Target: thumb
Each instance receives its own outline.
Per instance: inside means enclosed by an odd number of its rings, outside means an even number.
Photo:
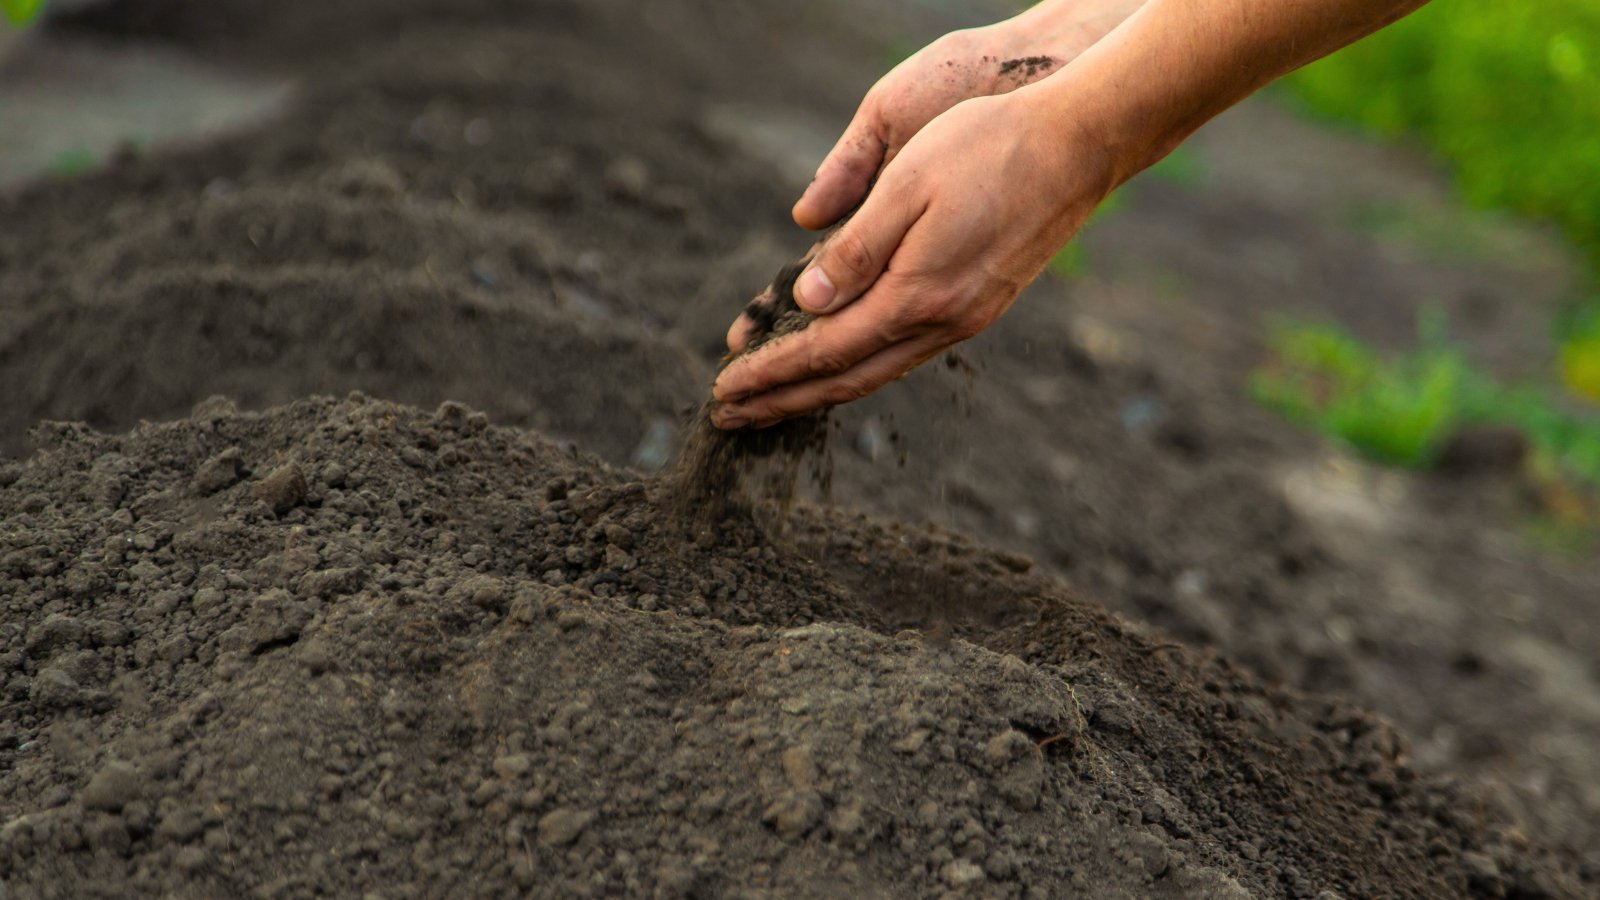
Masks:
[[[839,140],[821,164],[814,178],[791,212],[797,224],[810,230],[820,230],[837,222],[862,201],[885,160],[886,146],[877,133],[877,114],[868,109],[874,105],[870,99],[864,102]]]
[[[827,237],[793,287],[796,304],[804,311],[818,315],[836,312],[866,292],[884,272],[907,232],[920,216],[924,206],[907,202],[905,190],[880,183],[859,210]]]

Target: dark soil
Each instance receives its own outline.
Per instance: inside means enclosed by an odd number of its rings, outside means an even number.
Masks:
[[[999,75],[1012,75],[1029,80],[1033,80],[1042,73],[1047,73],[1054,69],[1060,62],[1053,57],[1047,56],[1034,56],[1030,57],[1012,59],[1001,63],[999,69]]]
[[[706,896],[1230,896],[1583,896],[1595,893],[1600,850],[1592,563],[1540,569],[1473,522],[1501,511],[1499,487],[1465,495],[1422,481],[1415,514],[1367,545],[1328,534],[1286,498],[1278,474],[1312,457],[1314,445],[1247,405],[1233,379],[1252,347],[1178,308],[1146,319],[1156,352],[1129,350],[1143,281],[1080,285],[1075,308],[1044,283],[973,346],[983,371],[971,385],[934,367],[836,415],[835,493],[848,513],[802,504],[696,519],[661,475],[722,354],[721,333],[749,294],[806,244],[783,214],[794,197],[763,163],[704,127],[708,99],[774,104],[842,121],[881,59],[879,45],[828,4],[336,0],[312,4],[163,1],[111,6],[75,26],[92,34],[139,34],[296,77],[294,111],[271,127],[0,197],[0,451],[13,460],[0,469],[0,877],[10,896],[620,895]],[[1168,189],[1142,195],[1126,246],[1167,248],[1180,224],[1214,249],[1164,253],[1221,317],[1273,299],[1238,273],[1256,240],[1299,240],[1330,259],[1330,294],[1359,285],[1379,320],[1407,281],[1358,271],[1379,254],[1235,197],[1193,197]],[[40,419],[84,420],[112,437],[65,425],[28,438]],[[1404,562],[1423,588],[1399,592],[1389,570]]]
[[[214,400],[190,419],[109,438],[64,425],[29,464],[6,471],[1,575],[7,594],[6,768],[0,874],[15,896],[470,894],[476,893],[834,896],[925,896],[944,887],[997,896],[1309,896],[1325,888],[1352,895],[1578,894],[1578,885],[1505,823],[1407,768],[1402,738],[1360,710],[1272,690],[1236,668],[1140,631],[1025,570],[1029,563],[948,535],[804,509],[779,543],[737,518],[697,538],[664,509],[663,483],[643,482],[450,403],[430,414],[353,396],[242,415]],[[939,624],[951,637],[934,642],[906,629]]]

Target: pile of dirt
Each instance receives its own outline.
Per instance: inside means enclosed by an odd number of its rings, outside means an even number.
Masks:
[[[1360,567],[1288,502],[1277,479],[1310,445],[1245,400],[1191,312],[1138,280],[1038,286],[966,352],[983,370],[974,382],[929,369],[833,416],[835,497],[900,529],[800,508],[788,532],[742,523],[717,531],[677,511],[647,475],[671,459],[682,423],[704,398],[724,329],[752,290],[807,244],[771,165],[709,123],[708,106],[739,101],[841,123],[884,59],[859,3],[167,0],[107,5],[75,26],[105,36],[147,35],[220,59],[245,59],[296,79],[298,101],[280,122],[193,148],[129,155],[109,170],[0,196],[0,456],[34,453],[26,431],[42,418],[122,432],[143,420],[188,420],[120,439],[69,430],[44,442],[44,454],[6,468],[0,823],[7,879],[43,891],[414,883],[421,892],[563,874],[713,892],[753,872],[783,886],[791,865],[885,886],[911,870],[924,887],[972,878],[1577,895],[1600,879],[1600,693],[1590,624],[1600,569],[1535,570],[1469,515],[1415,520],[1383,537],[1381,570]],[[1232,315],[1283,299],[1240,266],[1253,249],[1275,266],[1305,223],[1173,188],[1135,195],[1126,213],[1132,247],[1160,239],[1196,294]],[[1178,650],[949,535],[950,530],[1036,559],[1043,575],[1230,663]],[[1382,711],[1416,737],[1417,772],[1394,761],[1400,742],[1370,716],[1259,686],[1256,675]],[[455,399],[514,433],[446,407],[439,422],[365,402],[284,404],[354,390],[425,408]],[[1161,313],[1146,352],[1107,321],[1144,303]],[[1352,283],[1383,262],[1366,244],[1323,262]],[[1039,772],[1038,806],[1019,811],[1006,787],[1012,763]],[[819,654],[780,681],[764,664]],[[1530,847],[1493,812],[1508,804]]]
[[[450,403],[431,414],[359,397],[304,401],[256,415],[214,399],[187,420],[108,437],[61,425],[38,456],[0,476],[0,586],[9,600],[0,653],[6,663],[0,876],[14,895],[439,896],[533,888],[551,894],[814,896],[930,895],[945,887],[998,896],[1310,896],[1327,888],[1350,895],[1577,895],[1579,888],[1549,858],[1454,792],[1416,779],[1392,730],[1356,709],[1273,690],[1241,671],[1141,632],[1026,571],[1026,560],[979,549],[958,537],[805,508],[779,540],[734,517],[706,532],[662,511],[669,482],[642,481]]]

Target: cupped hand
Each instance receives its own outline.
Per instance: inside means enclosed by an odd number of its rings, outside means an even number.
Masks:
[[[1046,0],[1010,19],[989,26],[950,32],[896,66],[867,93],[849,125],[794,208],[793,217],[800,226],[816,231],[834,224],[862,201],[878,172],[929,122],[964,100],[1010,92],[1055,73],[1128,17],[1144,0]]]
[[[930,121],[881,172],[875,187],[856,213],[824,242],[795,286],[799,307],[818,316],[807,328],[775,339],[728,364],[715,382],[713,423],[722,428],[763,427],[802,413],[860,398],[989,325],[1003,313],[1113,187],[1115,172],[1103,145],[1076,131],[1031,90],[966,100]],[[730,345],[743,342],[742,321],[729,333]]]
[[[1060,62],[1042,53],[1029,64],[1016,65],[1002,73],[1007,63],[1006,49],[1012,43],[1003,24],[946,34],[896,66],[869,90],[843,134],[821,164],[813,180],[793,209],[793,216],[800,226],[814,230],[829,227],[861,202],[881,167],[894,158],[909,140],[935,118],[966,99],[1006,92],[1050,73]]]

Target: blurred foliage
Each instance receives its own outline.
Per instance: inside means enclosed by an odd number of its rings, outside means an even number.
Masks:
[[[72,177],[88,171],[96,167],[99,161],[93,152],[85,148],[79,147],[63,151],[52,158],[46,167],[46,174],[56,177]]]
[[[1560,358],[1562,373],[1567,387],[1573,391],[1592,400],[1600,401],[1600,303],[1595,303],[1577,315],[1571,316],[1563,332],[1567,337],[1561,350]]]
[[[1554,219],[1600,264],[1600,83],[1600,5],[1590,0],[1550,0],[1540,3],[1511,3],[1500,0],[1432,4],[1376,35],[1301,71],[1291,80],[1312,108],[1389,135],[1414,134],[1456,167],[1460,185],[1470,201]]]
[[[1347,333],[1331,326],[1287,326],[1277,329],[1270,342],[1273,360],[1252,378],[1251,391],[1258,401],[1291,419],[1332,436],[1381,461],[1407,466],[1422,466],[1429,463],[1458,420],[1462,394],[1471,371],[1457,352],[1436,345],[1400,359],[1386,360]]]
[[[1419,349],[1393,357],[1383,356],[1335,326],[1295,324],[1278,327],[1269,341],[1270,359],[1252,378],[1251,390],[1256,400],[1295,421],[1337,439],[1379,461],[1411,467],[1431,465],[1444,443],[1464,425],[1486,425],[1513,428],[1524,435],[1531,450],[1527,473],[1554,497],[1572,483],[1600,489],[1600,417],[1565,407],[1545,389],[1504,386],[1473,370],[1462,350],[1446,341],[1442,318],[1424,314]]]
[[[1434,3],[1389,28],[1297,73],[1289,81],[1315,112],[1352,121],[1375,133],[1413,136],[1454,167],[1462,192],[1470,202],[1554,220],[1600,272],[1600,4],[1590,0],[1550,0],[1540,3],[1470,0],[1452,3]],[[1600,395],[1600,296],[1577,305],[1579,314],[1562,318],[1557,331],[1567,345],[1562,359],[1570,387],[1594,400]]]
[[[12,25],[21,26],[29,23],[37,16],[44,6],[44,0],[0,0],[0,12]]]

